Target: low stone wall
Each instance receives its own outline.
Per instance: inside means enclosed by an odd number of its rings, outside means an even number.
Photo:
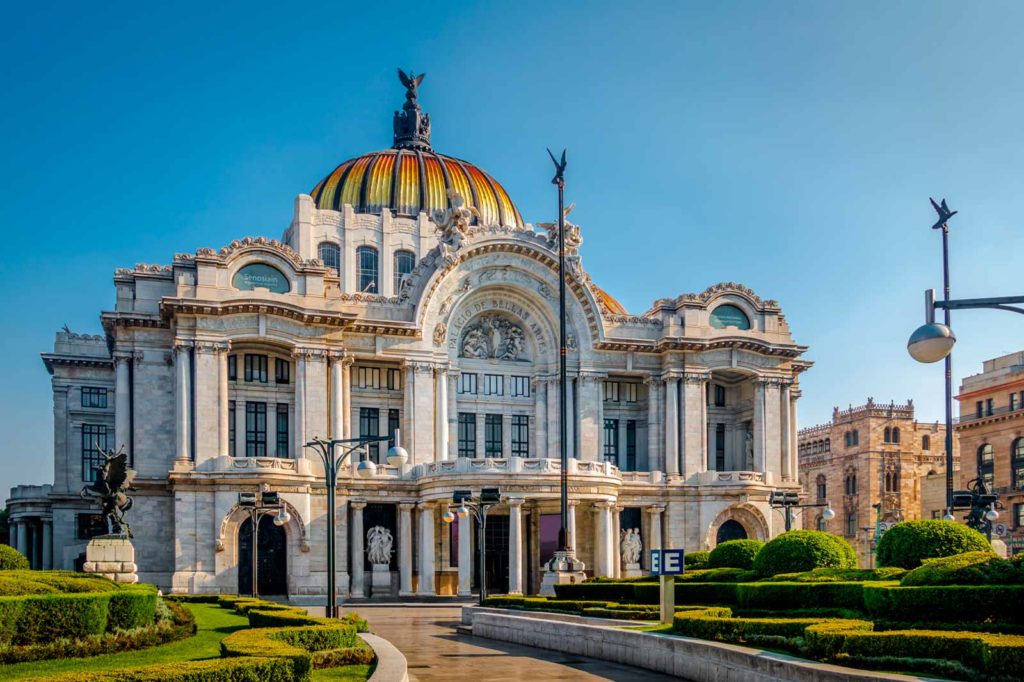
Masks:
[[[368,682],[408,682],[408,669],[406,657],[392,644],[387,640],[375,635],[363,632],[360,637],[373,648],[377,659],[376,667]]]
[[[626,630],[608,626],[569,621],[563,618],[552,619],[539,615],[525,616],[497,609],[463,608],[463,622],[472,625],[472,635],[619,663],[675,676],[696,682],[720,682],[724,680],[741,680],[745,682],[776,682],[780,680],[795,682],[846,682],[886,680],[909,682],[922,681],[928,678],[859,670],[809,661],[782,654],[729,644],[689,638]]]

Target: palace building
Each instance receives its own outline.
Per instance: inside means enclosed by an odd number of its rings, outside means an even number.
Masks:
[[[114,307],[100,314],[101,336],[58,332],[53,350],[41,355],[53,387],[55,479],[52,485],[16,487],[9,501],[12,543],[39,567],[73,569],[91,536],[104,532],[80,489],[96,476],[97,447],[124,448],[138,474],[130,513],[140,578],[175,592],[245,592],[251,584],[252,524],[238,494],[262,489],[279,492],[291,517],[280,527],[264,516],[257,533],[259,588],[263,594],[324,595],[326,587],[326,487],[322,463],[305,444],[312,439],[398,434],[409,460],[397,467],[387,462],[388,443],[373,444],[346,464],[337,484],[337,582],[346,597],[467,594],[484,579],[492,592],[538,592],[544,564],[556,548],[559,523],[559,334],[557,224],[531,226],[500,182],[473,164],[435,151],[430,144],[430,118],[420,109],[416,81],[407,81],[406,102],[394,116],[394,146],[344,161],[294,202],[294,216],[280,240],[257,236],[114,272]],[[632,314],[593,281],[582,264],[580,227],[566,221],[568,360],[569,536],[589,575],[621,575],[620,536],[639,528],[644,569],[650,547],[705,549],[737,536],[767,539],[783,531],[783,518],[767,504],[771,490],[798,490],[797,415],[800,373],[809,367],[778,304],[732,282],[656,301],[642,314]],[[487,522],[485,576],[476,574],[472,520],[442,521],[454,491],[498,487],[503,498]],[[393,537],[386,584],[371,577],[367,533]],[[369,478],[355,474],[363,457],[378,465]]]

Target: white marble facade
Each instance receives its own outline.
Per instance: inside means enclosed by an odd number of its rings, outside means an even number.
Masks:
[[[42,567],[73,568],[89,536],[87,503],[80,498],[85,440],[100,431],[110,446],[125,445],[139,474],[135,508],[128,515],[135,531],[139,577],[176,592],[237,592],[239,588],[239,492],[265,487],[281,492],[291,512],[284,543],[287,593],[295,597],[325,593],[326,501],[322,465],[303,445],[308,439],[390,433],[397,425],[411,461],[400,470],[385,465],[382,445],[377,477],[363,480],[348,466],[339,479],[337,505],[338,580],[344,595],[370,596],[370,576],[363,563],[369,517],[392,526],[395,594],[464,594],[475,589],[470,542],[467,521],[452,530],[441,519],[454,490],[497,486],[507,500],[492,511],[502,546],[488,579],[511,592],[536,592],[559,498],[557,251],[549,233],[511,221],[460,221],[456,200],[441,214],[319,209],[310,195],[300,195],[282,241],[251,237],[214,249],[175,255],[170,265],[141,265],[115,272],[116,304],[101,316],[103,336],[58,332],[55,349],[42,357],[53,377],[55,479],[52,486],[15,488],[11,499],[12,543]],[[722,529],[764,539],[782,532],[782,516],[767,506],[771,489],[798,489],[796,442],[798,375],[808,367],[777,303],[731,282],[656,302],[642,315],[629,315],[584,272],[575,241],[568,270],[570,517],[573,542],[589,573],[621,576],[619,534],[633,525],[641,531],[643,568],[649,547],[710,548]],[[254,264],[271,266],[289,291],[238,285],[238,271]],[[357,249],[370,244],[379,252],[376,293],[361,293]],[[416,264],[398,291],[392,255],[397,250],[414,252]],[[336,244],[341,255],[337,269],[318,260],[322,243]],[[457,240],[436,228],[462,224]]]

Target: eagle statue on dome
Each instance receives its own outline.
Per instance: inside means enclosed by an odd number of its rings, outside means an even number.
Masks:
[[[99,504],[104,521],[108,525],[110,534],[133,538],[130,526],[125,522],[124,514],[133,507],[133,499],[127,492],[135,489],[131,486],[137,473],[127,465],[127,456],[122,447],[116,451],[112,450],[106,451],[97,443],[94,448],[104,459],[95,469],[97,473],[96,481],[84,487],[80,493],[83,498],[94,497]]]
[[[400,67],[397,71],[400,81],[406,88],[406,99],[412,102],[418,98],[418,88],[425,78],[425,72],[416,77],[411,70],[409,74],[405,73]]]

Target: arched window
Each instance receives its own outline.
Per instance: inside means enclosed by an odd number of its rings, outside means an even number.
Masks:
[[[897,444],[900,443],[900,431],[899,427],[894,427],[892,434],[892,442]]]
[[[884,443],[888,443],[892,442],[891,439],[891,431],[890,427],[885,427],[884,432]]]
[[[852,437],[851,432],[848,431],[844,433],[844,443],[845,447],[850,447],[852,443]]]
[[[827,490],[826,477],[822,474],[818,474],[816,481],[816,494],[818,499],[825,499],[827,496]]]
[[[978,476],[983,479],[990,492],[994,486],[994,456],[992,444],[985,443],[979,447],[977,452],[978,468]]]
[[[884,488],[886,492],[892,492],[892,472],[885,472],[885,479]]]
[[[852,433],[852,442],[853,446],[858,446],[859,444],[859,434],[858,430],[853,430]]]
[[[1011,445],[1011,481],[1014,489],[1020,490],[1024,490],[1024,437],[1018,437]]]
[[[824,442],[825,444],[825,450],[826,452],[830,452],[831,448],[830,438],[826,438]]]
[[[736,306],[728,304],[724,304],[715,308],[710,315],[710,324],[713,328],[722,329],[729,327],[733,327],[743,330],[749,330],[751,326],[748,316],[741,309]]]
[[[376,294],[379,293],[379,280],[378,253],[375,248],[368,246],[361,246],[356,250],[357,262],[358,290],[360,292]]]
[[[930,436],[925,434],[922,438],[922,450],[926,451],[930,450]]]
[[[319,258],[323,262],[325,266],[333,269],[340,275],[340,248],[336,243],[326,241],[319,244],[318,249]]]
[[[857,478],[856,474],[851,474],[851,495],[857,494]]]
[[[402,282],[412,271],[415,264],[415,255],[412,251],[404,250],[399,250],[394,253],[394,295],[398,295],[401,289]]]
[[[823,531],[823,532],[827,530],[827,523],[822,515],[818,515],[816,519],[816,527],[818,531]]]

